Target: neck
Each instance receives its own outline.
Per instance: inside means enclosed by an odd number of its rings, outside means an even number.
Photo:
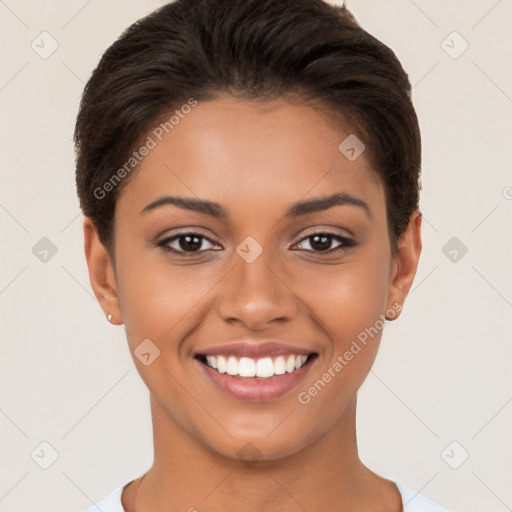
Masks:
[[[218,512],[236,510],[255,512],[263,510],[270,512],[279,511],[299,512],[320,510],[343,511],[400,510],[401,502],[398,491],[392,483],[377,476],[362,464],[358,455],[355,425],[356,413],[356,397],[354,396],[333,428],[316,440],[297,452],[276,460],[261,460],[246,462],[225,457],[206,447],[176,425],[163,410],[158,402],[151,397],[154,443],[154,463],[135,492],[134,503],[123,503],[128,512],[145,512],[151,510]]]

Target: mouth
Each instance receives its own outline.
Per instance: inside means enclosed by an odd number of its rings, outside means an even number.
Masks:
[[[271,357],[270,356],[259,358],[241,357],[222,355],[216,355],[196,354],[195,358],[209,368],[221,374],[226,374],[235,377],[264,379],[268,379],[289,373],[294,373],[317,357],[317,354],[313,352],[308,355],[296,354],[282,355]]]
[[[199,370],[215,388],[231,398],[247,402],[265,402],[277,399],[291,392],[305,377],[319,356],[316,352],[305,354],[291,353],[254,357],[242,356],[235,354],[196,354],[194,358],[198,363]]]

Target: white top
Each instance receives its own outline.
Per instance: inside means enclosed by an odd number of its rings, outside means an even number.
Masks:
[[[433,501],[419,493],[398,482],[391,480],[397,487],[401,495],[403,506],[402,512],[449,512],[449,511]],[[121,502],[121,496],[123,489],[132,481],[116,489],[108,495],[98,502],[92,505],[82,512],[98,512],[99,509],[103,512],[125,512]]]

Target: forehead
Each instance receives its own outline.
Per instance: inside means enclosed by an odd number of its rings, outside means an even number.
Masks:
[[[191,197],[211,198],[219,202],[241,202],[246,206],[258,206],[291,200],[296,201],[305,196],[324,195],[338,190],[365,197],[367,201],[379,201],[384,197],[380,179],[368,162],[364,151],[355,159],[348,158],[352,153],[346,153],[347,145],[343,141],[357,141],[348,124],[331,110],[303,104],[291,104],[284,100],[261,102],[241,100],[226,95],[213,100],[198,102],[196,106],[173,118],[173,123],[156,125],[148,134],[153,146],[141,162],[119,200],[119,207],[136,207],[140,210],[159,195],[172,192]]]

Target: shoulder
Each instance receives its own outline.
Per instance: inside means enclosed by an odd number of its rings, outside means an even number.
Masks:
[[[403,512],[449,512],[449,511],[427,497],[399,482],[391,480],[397,487],[401,495],[403,506]],[[122,491],[129,484],[127,483],[114,490],[102,499],[83,511],[84,512],[95,512],[99,509],[103,512],[125,512],[122,505],[121,498]]]
[[[437,503],[416,491],[394,480],[391,480],[397,487],[401,495],[403,504],[403,512],[449,512],[449,511]]]
[[[128,483],[119,487],[103,498],[83,511],[84,512],[98,512],[99,509],[103,512],[125,512],[121,500],[121,495],[123,490],[128,484]]]

